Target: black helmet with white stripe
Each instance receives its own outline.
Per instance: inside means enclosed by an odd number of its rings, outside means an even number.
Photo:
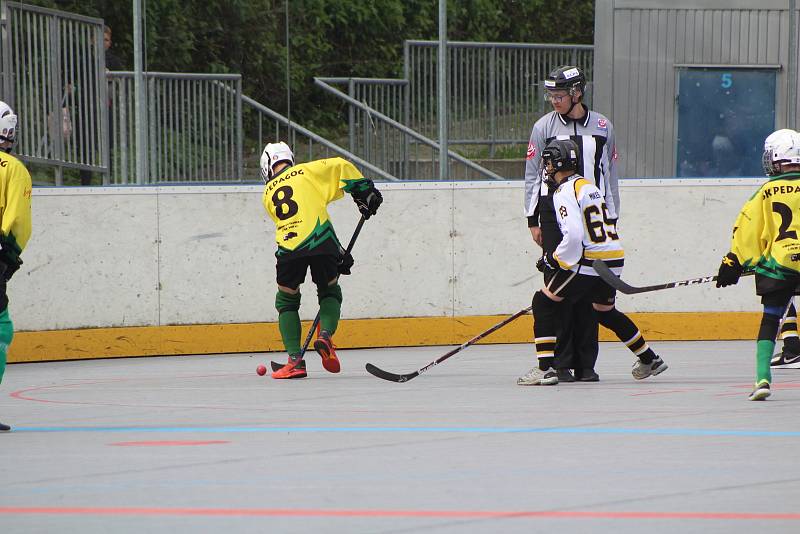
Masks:
[[[577,144],[572,139],[554,139],[547,144],[542,153],[542,160],[545,166],[549,160],[553,167],[556,171],[578,170],[579,149]]]
[[[580,90],[581,94],[585,93],[586,79],[582,71],[577,66],[567,65],[556,67],[550,72],[545,80],[544,85],[545,89],[549,91],[556,91],[561,90],[566,91],[574,97],[575,89]]]

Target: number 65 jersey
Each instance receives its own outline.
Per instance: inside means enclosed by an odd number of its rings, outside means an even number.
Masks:
[[[345,192],[349,192],[365,178],[354,165],[344,159],[336,157],[297,164],[286,168],[274,176],[266,183],[263,196],[263,204],[276,226],[277,257],[287,259],[315,255],[341,255],[341,247],[328,214],[327,205],[343,197]]]
[[[800,206],[800,173],[793,172],[775,176],[765,183],[760,188],[743,206],[735,222],[732,239],[731,250],[745,268],[753,269],[756,273],[775,279],[782,280],[788,277],[796,277],[800,271]]]
[[[598,276],[591,263],[596,259],[602,259],[616,275],[621,274],[624,261],[624,250],[600,190],[584,177],[575,174],[560,184],[553,196],[556,217],[563,236],[553,255],[561,268],[587,275]]]

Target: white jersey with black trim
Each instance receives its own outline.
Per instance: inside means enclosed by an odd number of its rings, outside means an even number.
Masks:
[[[562,182],[553,195],[556,218],[563,236],[553,255],[561,268],[582,274],[598,276],[592,265],[593,260],[602,259],[616,275],[621,274],[624,261],[624,250],[616,230],[616,225],[611,219],[608,208],[600,191],[597,187],[579,174],[575,174]]]
[[[552,139],[570,139],[576,142],[580,150],[578,172],[600,189],[611,217],[618,218],[620,210],[618,180],[616,169],[616,151],[614,130],[611,121],[598,112],[587,110],[587,115],[578,119],[572,119],[553,111],[540,118],[535,124],[532,130],[526,157],[525,186],[525,217],[534,218],[538,225],[539,197],[549,195],[547,188],[543,181],[543,169],[541,153]]]

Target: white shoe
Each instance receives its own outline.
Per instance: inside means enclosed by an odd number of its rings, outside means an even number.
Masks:
[[[557,372],[552,367],[544,371],[543,371],[537,367],[535,367],[526,374],[518,378],[517,385],[553,385],[558,384],[558,379]]]
[[[648,377],[657,375],[668,369],[667,365],[658,355],[649,363],[644,363],[640,360],[637,360],[634,364],[631,372],[633,377],[638,380],[641,380]]]

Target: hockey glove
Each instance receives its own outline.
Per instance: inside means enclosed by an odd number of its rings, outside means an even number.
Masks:
[[[338,273],[345,275],[351,275],[351,269],[354,263],[354,260],[352,256],[349,252],[345,252],[342,257],[339,258],[337,266]]]
[[[23,262],[19,256],[21,250],[13,236],[4,236],[0,233],[0,275],[4,280],[8,281],[13,275],[19,269]]]
[[[742,274],[743,268],[735,254],[731,252],[724,256],[720,265],[717,277],[716,286],[718,288],[736,284]]]
[[[544,273],[547,270],[556,270],[561,268],[558,263],[555,259],[552,252],[547,252],[542,255],[537,262],[536,267],[539,271]]]
[[[361,188],[361,190],[353,193],[353,199],[362,215],[364,216],[365,220],[370,218],[370,216],[375,215],[383,200],[380,192],[375,188],[374,184],[371,180],[367,180],[365,187]]]

